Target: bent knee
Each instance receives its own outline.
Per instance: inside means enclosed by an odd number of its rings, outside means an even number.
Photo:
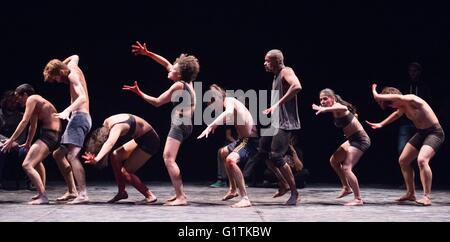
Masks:
[[[225,163],[228,167],[234,166],[233,165],[237,164],[237,160],[229,156],[227,158],[226,156]]]
[[[429,159],[422,158],[418,158],[418,165],[420,169],[424,168],[429,166]]]

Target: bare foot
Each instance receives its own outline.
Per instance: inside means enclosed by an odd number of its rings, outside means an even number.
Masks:
[[[79,195],[76,193],[71,193],[67,192],[62,196],[57,198],[56,201],[65,201],[76,198]]]
[[[165,203],[164,206],[182,206],[187,205],[187,199],[184,195],[183,197],[177,198],[175,200],[171,201]]]
[[[290,197],[285,204],[285,205],[294,206],[296,205],[299,200],[300,202],[300,198],[298,192],[294,192],[296,193],[291,193],[291,196]]]
[[[174,201],[176,199],[176,195],[173,196],[166,200],[167,202]]]
[[[232,192],[233,191],[228,191],[222,199],[222,201],[225,201],[233,198],[239,196],[239,195],[236,191]]]
[[[363,204],[363,203],[362,199],[355,199],[353,200],[348,202],[343,205],[345,206],[362,206]]]
[[[277,192],[273,194],[275,195],[272,196],[272,198],[280,197],[287,193],[289,190],[289,188],[283,187],[284,188],[279,188]]]
[[[252,205],[248,198],[249,197],[243,197],[240,201],[230,206],[233,208],[240,208],[251,207]]]
[[[34,200],[38,199],[40,196],[39,192],[38,194],[35,195],[30,199]]]
[[[343,188],[340,193],[336,198],[337,199],[342,198],[348,195],[353,193],[351,189],[347,188]]]
[[[416,199],[415,195],[413,194],[406,194],[404,195],[395,201],[398,201],[396,202],[411,201],[415,201]]]
[[[124,192],[120,192],[116,194],[113,198],[107,201],[107,203],[114,203],[120,200],[127,199],[128,197],[128,195],[126,191],[122,191]]]
[[[421,198],[423,199],[417,200],[416,199],[416,203],[420,205],[426,206],[430,206],[432,202],[431,203],[431,199],[427,196],[425,195]]]
[[[49,203],[48,199],[46,195],[40,195],[39,197],[27,203],[30,205],[36,205],[45,204],[49,204]]]
[[[89,202],[89,199],[87,195],[80,195],[78,196],[73,200],[67,203],[68,204],[84,204]]]
[[[154,196],[149,196],[151,197],[147,197],[142,200],[135,202],[136,205],[143,205],[155,203],[157,200],[158,199]]]

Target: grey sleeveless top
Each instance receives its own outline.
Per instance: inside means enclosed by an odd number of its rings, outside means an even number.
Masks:
[[[279,115],[280,129],[287,130],[296,130],[301,129],[301,126],[299,118],[298,109],[297,98],[296,94],[294,97],[279,106]],[[289,84],[281,76],[279,72],[278,74],[274,76],[272,87],[273,90],[279,90],[279,98],[281,99],[285,94],[289,88]],[[288,66],[284,68],[289,68]]]

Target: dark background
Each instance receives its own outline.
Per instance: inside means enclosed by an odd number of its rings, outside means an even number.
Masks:
[[[164,140],[169,130],[171,104],[156,109],[135,95],[121,90],[121,85],[139,81],[142,90],[148,94],[159,95],[171,84],[164,69],[149,58],[131,55],[131,46],[136,40],[146,42],[149,49],[172,61],[181,53],[192,53],[200,59],[201,70],[198,80],[203,82],[204,89],[215,82],[229,89],[271,89],[272,75],[265,72],[263,65],[265,52],[276,47],[284,52],[286,65],[292,67],[300,78],[304,89],[300,94],[301,121],[303,128],[300,134],[301,143],[305,157],[305,165],[311,172],[311,180],[317,182],[339,182],[328,163],[329,157],[343,140],[341,131],[336,129],[327,115],[315,117],[310,107],[313,102],[318,102],[318,92],[327,86],[358,107],[361,120],[380,121],[389,114],[380,110],[371,96],[370,85],[375,81],[381,85],[399,85],[407,80],[407,64],[413,61],[419,61],[424,67],[423,77],[432,87],[433,96],[432,105],[446,130],[448,126],[449,96],[450,17],[448,4],[423,2],[396,3],[385,1],[356,2],[350,1],[285,1],[146,1],[125,3],[109,2],[95,2],[87,3],[61,1],[57,2],[16,2],[1,6],[0,19],[2,34],[0,42],[1,60],[0,91],[14,88],[22,83],[31,83],[42,96],[51,101],[61,111],[70,104],[68,86],[43,83],[42,71],[45,65],[52,58],[62,59],[75,53],[80,56],[80,66],[87,78],[94,129],[109,115],[126,112],[141,116],[152,124]],[[374,131],[365,126],[374,144],[354,169],[361,183],[401,184],[402,180],[397,160],[397,125],[393,124],[381,130]],[[177,159],[185,181],[201,181],[214,180],[216,175],[216,152],[223,141],[223,132],[204,140],[195,140],[205,126],[196,126],[190,139],[183,144]],[[448,141],[431,162],[435,185],[449,185],[449,146]],[[162,147],[160,151],[138,174],[147,180],[169,180],[162,158]],[[86,167],[88,181],[112,179],[112,171]],[[53,160],[47,158],[46,163],[49,170],[49,179],[61,179]]]

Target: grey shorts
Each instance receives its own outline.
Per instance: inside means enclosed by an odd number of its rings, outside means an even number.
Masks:
[[[68,123],[64,133],[61,140],[61,144],[64,145],[70,144],[79,147],[83,147],[85,138],[92,126],[92,122],[90,114],[82,112],[74,112]]]
[[[170,137],[179,141],[182,142],[188,138],[191,134],[193,129],[193,126],[191,125],[187,125],[183,124],[179,125],[172,124],[169,132],[168,137]]]

